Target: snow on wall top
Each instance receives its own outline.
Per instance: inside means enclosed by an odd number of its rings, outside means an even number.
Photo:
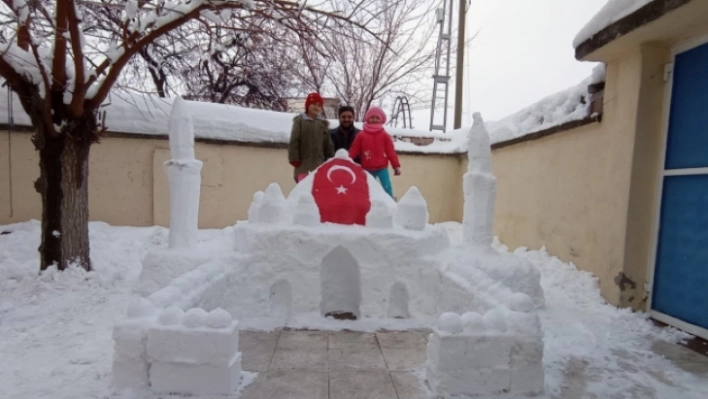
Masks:
[[[247,108],[231,105],[186,101],[192,114],[196,138],[229,141],[288,144],[294,114]],[[528,107],[499,121],[486,123],[491,145],[515,139],[571,121],[583,119],[588,116],[590,104],[587,100],[589,95],[587,85],[605,80],[604,64],[593,70],[593,75],[577,85],[547,97]],[[110,95],[105,106],[107,128],[109,132],[152,135],[167,135],[168,122],[173,100],[138,94],[115,92]],[[416,153],[466,154],[469,127],[448,131],[444,133],[387,127],[387,131],[394,136],[429,138],[436,139],[430,145],[421,146],[400,140],[395,142],[395,150]],[[22,108],[17,96],[13,95],[12,113],[15,125],[31,127],[31,121]],[[0,124],[9,124],[9,114],[7,88],[0,88]],[[330,127],[336,127],[339,121],[330,119]],[[580,100],[585,98],[585,104]]]
[[[490,133],[492,144],[498,143],[520,138],[530,134],[551,128],[569,122],[583,119],[589,116],[590,106],[588,85],[605,81],[606,71],[604,64],[599,64],[593,71],[592,75],[577,85],[549,96],[526,108],[501,120],[488,123],[487,127]]]
[[[631,14],[654,0],[609,0],[606,4],[580,31],[576,36],[572,44],[576,48],[586,41],[590,39],[598,33],[612,24]]]
[[[231,105],[186,101],[192,114],[196,138],[230,141],[269,143],[288,143],[294,114],[247,108]],[[109,132],[153,135],[167,135],[169,115],[172,108],[173,99],[114,91],[103,108],[106,112],[106,127]],[[394,136],[433,138],[437,140],[426,146],[418,146],[412,143],[396,141],[396,149],[400,151],[427,153],[464,153],[466,149],[466,129],[444,133],[387,127],[387,131]],[[20,126],[31,126],[30,118],[23,110],[17,96],[13,95],[12,113],[14,124]],[[0,124],[10,124],[9,116],[7,88],[0,88]],[[338,125],[338,120],[329,120],[331,128]]]

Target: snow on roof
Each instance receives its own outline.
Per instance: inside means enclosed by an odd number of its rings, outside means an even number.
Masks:
[[[498,121],[488,123],[487,127],[490,132],[491,143],[494,144],[520,138],[530,134],[544,130],[573,121],[585,119],[589,116],[590,106],[588,86],[595,83],[604,82],[606,71],[604,64],[599,64],[593,71],[592,75],[577,85],[549,96],[530,106],[518,112]]]
[[[608,0],[604,7],[584,26],[576,36],[572,44],[576,48],[586,41],[592,38],[598,33],[612,24],[631,14],[654,0]]]
[[[293,117],[297,114],[246,108],[232,105],[187,101],[188,106],[192,114],[196,138],[230,141],[288,144]],[[109,132],[152,135],[166,135],[173,100],[159,97],[121,92],[113,92],[103,109],[106,113],[105,124]],[[395,141],[397,151],[428,153],[466,153],[466,128],[445,133],[387,127],[387,131],[394,136],[434,138],[434,142],[426,146],[418,146],[412,143]],[[16,126],[31,126],[31,121],[22,108],[17,96],[13,94],[12,115]],[[0,124],[9,124],[7,96],[7,89],[3,87],[0,91]],[[337,127],[338,121],[330,120],[330,127]]]
[[[187,101],[188,106],[192,113],[196,138],[228,141],[288,144],[294,114],[247,108],[231,105]],[[532,105],[499,121],[487,123],[491,145],[515,139],[572,121],[587,118],[590,107],[588,85],[605,80],[605,65],[598,65],[591,76],[576,86],[547,97]],[[121,92],[113,92],[103,108],[106,112],[106,126],[109,132],[165,136],[167,132],[168,122],[173,100],[146,95]],[[435,139],[431,144],[421,146],[408,142],[397,140],[394,145],[397,151],[413,153],[444,154],[466,154],[469,127],[444,132],[437,132],[385,127],[391,135],[399,137],[431,138]],[[13,116],[15,125],[31,127],[31,122],[21,106],[17,96],[13,95]],[[0,88],[0,124],[9,123],[7,88]],[[330,127],[337,127],[338,121],[330,120]]]

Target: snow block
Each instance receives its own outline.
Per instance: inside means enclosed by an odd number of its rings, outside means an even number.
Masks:
[[[237,387],[240,381],[241,369],[241,354],[237,353],[227,365],[218,366],[155,362],[150,366],[150,381],[152,389],[157,392],[199,395],[227,395],[232,393]]]
[[[195,364],[193,365],[207,364],[215,366],[228,366],[238,351],[238,322],[234,321],[227,328],[212,328],[205,326],[191,328],[180,325],[171,325],[167,326],[157,325],[149,329],[147,341],[147,355],[152,362]],[[187,319],[188,311],[185,317],[185,323]]]
[[[493,239],[493,221],[496,192],[496,178],[489,173],[467,172],[463,178],[464,203],[463,216],[463,238],[465,243],[469,245],[491,246]]]
[[[372,228],[377,228],[388,229],[393,228],[393,210],[389,203],[378,199],[372,200],[370,211],[366,214],[366,226]]]
[[[473,116],[474,121],[468,137],[468,171],[473,172],[491,173],[491,145],[489,135],[484,122],[480,113],[474,113]]]
[[[195,307],[202,308],[208,311],[220,307],[227,288],[229,274],[226,269],[226,265],[230,266],[238,262],[243,257],[239,255],[215,260],[204,264],[172,280],[169,285],[155,292],[148,297],[158,308],[165,308],[169,306],[175,306],[185,309],[190,309]]]
[[[513,367],[511,371],[511,384],[510,391],[527,396],[535,396],[543,393],[545,380],[544,369],[542,364],[517,367]]]
[[[248,221],[251,223],[258,223],[258,214],[260,206],[263,200],[264,193],[261,191],[257,191],[253,196],[253,200],[249,207],[248,212]]]
[[[164,162],[164,168],[167,174],[170,188],[170,221],[169,248],[193,248],[197,243],[198,221],[202,162],[195,159],[172,159]]]
[[[112,335],[115,343],[114,348],[114,359],[122,361],[141,361],[146,359],[146,344],[149,327],[149,320],[139,319],[125,319],[117,322],[114,326]]]
[[[134,298],[129,304],[127,310],[127,317],[130,319],[136,319],[149,318],[155,315],[157,310],[154,304],[150,301],[144,298]]]
[[[442,313],[441,310],[449,310],[458,313],[462,313],[467,309],[472,308],[477,298],[473,295],[474,289],[470,284],[457,274],[447,272],[441,274],[441,284],[439,290],[439,296],[436,301],[438,313]]]
[[[271,183],[266,190],[263,197],[263,200],[258,210],[258,217],[257,219],[259,223],[281,224],[290,222],[290,214],[288,205],[280,187],[277,183]]]
[[[292,289],[290,283],[286,280],[280,279],[272,286],[270,299],[271,303],[271,316],[281,320],[286,320],[290,318],[292,311]]]
[[[147,253],[142,261],[142,268],[135,292],[142,296],[147,296],[168,285],[174,279],[193,270],[201,265],[206,263],[218,256],[223,256],[204,251],[182,250],[152,250]]]
[[[134,389],[147,388],[149,385],[149,364],[147,360],[148,359],[136,360],[114,359],[112,367],[113,381],[113,386],[118,389]]]
[[[192,116],[188,109],[187,103],[182,97],[177,97],[173,103],[168,123],[169,142],[171,155],[172,159],[186,160],[195,159],[195,154],[194,147],[195,137]]]
[[[428,222],[428,216],[427,203],[416,186],[412,186],[400,200],[398,203],[395,215],[395,222],[400,226],[409,230],[424,230]]]
[[[182,297],[182,293],[180,289],[176,287],[172,286],[167,286],[157,291],[150,295],[147,299],[151,301],[157,307],[162,309],[168,307],[177,303]]]
[[[500,394],[508,392],[511,384],[511,372],[509,368],[483,368],[464,370],[459,369],[455,370],[445,371],[435,370],[429,366],[426,369],[427,378],[431,388],[436,394],[443,397],[468,396],[472,396],[490,394]]]
[[[389,301],[388,317],[395,318],[409,318],[410,316],[409,308],[408,304],[409,300],[409,294],[405,284],[397,280],[392,286]]]
[[[426,373],[429,384],[436,394],[444,397],[453,396],[491,395],[503,393],[528,396],[538,395],[543,392],[544,378],[543,361],[543,337],[540,322],[535,312],[515,312],[501,306],[488,311],[483,317],[479,313],[467,312],[461,318],[465,331],[458,333],[449,333],[438,328],[450,323],[443,318],[452,319],[451,313],[445,313],[428,339],[427,350]],[[530,298],[520,298],[524,301],[527,306]],[[458,327],[446,329],[458,331]]]
[[[315,226],[319,224],[321,219],[320,213],[314,198],[311,193],[305,193],[299,198],[293,221],[294,224],[305,226]]]
[[[428,361],[439,370],[451,370],[494,367],[509,368],[512,344],[514,343],[514,337],[503,335],[496,335],[492,333],[485,333],[477,335],[461,334],[447,334],[434,330],[432,338],[428,343],[427,349]]]

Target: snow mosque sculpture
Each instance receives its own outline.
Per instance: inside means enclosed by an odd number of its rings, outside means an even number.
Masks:
[[[447,397],[501,394],[532,396],[543,392],[543,334],[537,310],[544,302],[538,271],[527,261],[507,253],[499,253],[491,246],[496,179],[492,176],[489,137],[480,114],[475,114],[468,144],[469,167],[463,179],[464,196],[463,243],[453,244],[443,227],[429,224],[426,199],[418,188],[412,186],[397,204],[374,178],[341,151],[298,184],[286,197],[275,182],[254,194],[247,219],[232,226],[234,247],[232,256],[215,256],[199,260],[183,252],[149,259],[166,259],[181,266],[191,264],[192,269],[151,292],[146,292],[129,307],[128,316],[116,322],[114,372],[117,387],[149,387],[155,391],[196,394],[229,394],[239,381],[238,326],[357,328],[376,326],[393,328],[432,327],[425,366],[427,383],[436,394]],[[189,181],[191,174],[181,173],[175,179]],[[170,349],[164,342],[185,342]]]

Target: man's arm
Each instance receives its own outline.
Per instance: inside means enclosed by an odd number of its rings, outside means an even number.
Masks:
[[[335,154],[335,151],[333,141],[331,136],[328,130],[327,132],[324,136],[324,142],[325,158],[328,159],[333,158]]]
[[[293,124],[291,130],[288,153],[289,163],[295,167],[297,167],[301,164],[300,155],[300,147],[301,125],[300,120],[296,118],[293,120]]]

